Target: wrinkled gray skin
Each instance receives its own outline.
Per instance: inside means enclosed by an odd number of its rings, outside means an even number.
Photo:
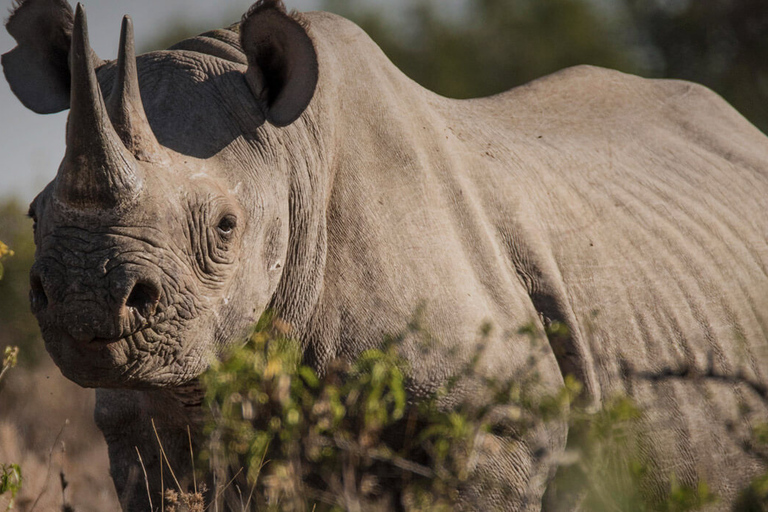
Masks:
[[[130,60],[101,62],[75,34],[69,59],[73,14],[64,0],[27,0],[7,24],[20,46],[2,58],[5,74],[20,99],[38,113],[71,108],[67,152],[56,179],[32,202],[37,248],[30,295],[48,350],[67,378],[97,389],[96,420],[108,442],[113,479],[128,511],[149,508],[136,452],[141,452],[157,507],[160,470],[151,419],[155,422],[177,476],[190,478],[186,425],[199,432],[200,397],[194,380],[223,349],[238,342],[265,308],[272,307],[303,343],[306,361],[321,371],[334,357],[350,358],[381,343],[384,334],[400,332],[422,303],[425,326],[443,345],[426,358],[412,339],[401,347],[413,366],[408,392],[416,399],[438,388],[474,350],[479,326],[488,320],[495,327],[480,370],[496,376],[512,375],[526,364],[532,346],[516,330],[530,321],[541,334],[549,321],[564,322],[572,334],[550,339],[551,350],[538,362],[542,394],[557,391],[568,373],[584,381],[588,400],[598,405],[619,391],[631,394],[646,410],[643,451],[659,469],[646,485],[661,496],[672,471],[683,485],[705,480],[726,509],[737,491],[765,466],[741,448],[752,422],[768,417],[764,387],[768,370],[768,140],[713,92],[687,82],[647,80],[589,66],[569,69],[493,97],[462,102],[439,97],[404,77],[356,25],[327,13],[307,13],[298,24],[275,2],[262,2],[251,14],[241,43],[233,30],[217,31],[138,58],[138,84],[130,81]],[[462,492],[468,509],[540,510],[557,498],[555,489],[544,495],[566,442],[566,425],[554,421],[522,436],[487,434],[480,442],[474,482]],[[109,117],[102,113],[95,86],[88,89],[88,66],[95,68]],[[482,400],[469,384],[448,401]],[[489,477],[509,493],[489,487]]]

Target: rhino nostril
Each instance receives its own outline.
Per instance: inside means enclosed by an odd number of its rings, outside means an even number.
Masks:
[[[38,311],[47,307],[48,303],[48,298],[44,289],[41,277],[37,274],[32,274],[30,278],[30,298],[31,306],[34,311]]]
[[[126,301],[126,306],[133,308],[139,312],[143,317],[148,318],[154,314],[159,301],[160,293],[157,287],[153,284],[141,281],[135,284],[131,292]]]

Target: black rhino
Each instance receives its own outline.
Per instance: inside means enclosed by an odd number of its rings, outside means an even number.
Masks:
[[[259,0],[236,27],[212,31],[135,59],[130,20],[124,19],[118,61],[102,61],[89,48],[84,10],[61,0],[21,0],[6,26],[19,45],[2,57],[4,72],[18,99],[38,114],[70,109],[66,152],[56,177],[31,204],[37,251],[31,278],[31,306],[38,319],[48,350],[67,378],[97,390],[96,420],[109,444],[112,477],[129,510],[147,510],[143,478],[137,479],[137,447],[150,475],[160,472],[149,419],[154,418],[178,474],[188,467],[186,425],[199,421],[199,398],[191,384],[212,358],[240,339],[265,308],[272,308],[301,341],[305,360],[320,371],[335,357],[352,358],[403,327],[420,304],[425,304],[424,325],[449,349],[424,359],[414,341],[401,346],[412,365],[408,391],[417,398],[436,390],[472,352],[478,326],[489,320],[496,328],[479,368],[491,375],[509,375],[526,363],[531,347],[521,335],[504,335],[531,321],[542,334],[550,321],[566,324],[570,334],[551,339],[551,352],[537,363],[543,393],[560,388],[567,373],[578,377],[595,405],[618,391],[628,392],[647,409],[648,450],[660,471],[691,485],[704,478],[728,507],[738,489],[766,467],[742,448],[751,422],[767,418],[768,334],[768,139],[713,92],[689,82],[644,79],[593,67],[574,67],[490,98],[459,101],[436,96],[405,77],[356,25],[328,13],[288,14],[280,0]],[[471,484],[463,492],[467,509],[540,510],[568,434],[566,424],[553,421],[521,437],[488,434],[486,454],[473,469],[514,494]],[[705,374],[719,374],[718,379],[640,378],[644,375]]]

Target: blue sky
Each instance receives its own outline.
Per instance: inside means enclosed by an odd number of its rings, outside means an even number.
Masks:
[[[39,115],[25,109],[13,94],[3,77],[0,81],[0,199],[15,196],[24,202],[29,202],[44,185],[53,178],[64,151],[64,144],[66,112],[50,115]],[[164,27],[177,21],[182,21],[189,26],[212,28],[218,28],[229,17],[229,13],[241,13],[247,10],[253,0],[229,0],[225,1],[197,0],[133,0],[129,2],[114,0],[84,0],[84,5],[88,15],[91,44],[99,56],[104,59],[116,58],[120,25],[123,14],[129,14],[133,18],[137,44],[139,48],[154,40]],[[319,0],[286,0],[287,7],[302,10],[318,9]],[[5,53],[15,47],[15,42],[4,29],[0,29],[0,53]],[[4,19],[11,6],[11,0],[0,0],[0,10]]]

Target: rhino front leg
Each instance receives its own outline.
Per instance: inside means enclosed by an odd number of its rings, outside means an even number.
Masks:
[[[196,452],[195,440],[201,428],[201,410],[199,406],[186,404],[171,390],[147,391],[111,390],[97,389],[94,419],[107,441],[110,463],[110,470],[123,511],[160,510],[165,488],[189,492],[193,490],[193,463],[190,448],[190,433],[193,444],[192,451]],[[162,453],[168,460],[163,464]]]

